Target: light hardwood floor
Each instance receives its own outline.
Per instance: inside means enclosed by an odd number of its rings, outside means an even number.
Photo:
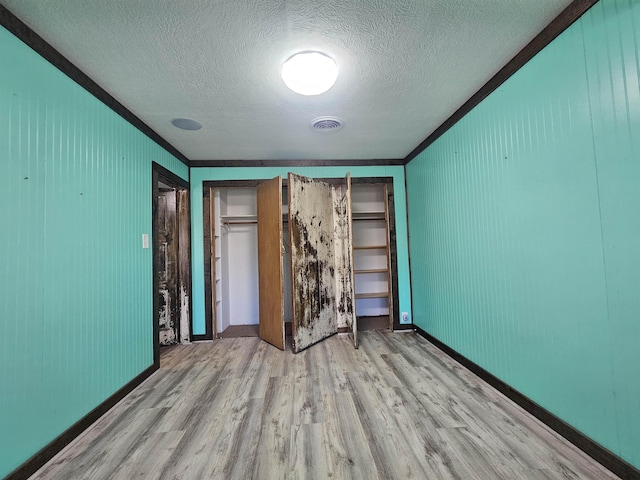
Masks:
[[[304,479],[486,479],[612,479],[616,477],[416,334],[369,331],[360,334],[360,349],[355,350],[346,335],[337,335],[296,355],[289,350],[283,352],[256,338],[232,338],[175,347],[162,352],[161,368],[33,476],[37,479]]]

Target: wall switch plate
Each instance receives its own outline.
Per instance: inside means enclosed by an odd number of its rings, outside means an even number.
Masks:
[[[142,234],[142,248],[144,249],[148,249],[149,247],[149,234]]]
[[[408,312],[402,312],[402,323],[408,323],[409,319],[408,314]]]

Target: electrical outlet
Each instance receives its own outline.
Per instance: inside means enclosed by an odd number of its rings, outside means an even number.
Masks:
[[[402,323],[408,323],[409,321],[408,312],[402,312]]]

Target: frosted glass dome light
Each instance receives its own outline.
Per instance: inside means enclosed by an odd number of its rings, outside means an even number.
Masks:
[[[318,95],[327,91],[334,85],[338,76],[338,68],[334,60],[325,54],[318,52],[303,52],[292,56],[283,64],[282,71],[282,78],[288,88],[299,94],[306,95]]]

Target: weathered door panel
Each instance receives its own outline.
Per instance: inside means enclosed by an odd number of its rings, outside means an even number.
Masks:
[[[336,293],[336,318],[339,331],[349,331],[352,340],[357,349],[357,325],[355,324],[353,267],[352,254],[351,210],[349,186],[348,181],[343,185],[333,185],[332,189],[333,195],[334,223],[335,263]]]
[[[160,266],[159,271],[159,286],[158,290],[159,300],[159,335],[160,345],[172,345],[178,343],[178,332],[180,313],[180,299],[178,293],[178,237],[176,215],[176,190],[159,191],[158,199],[159,253]]]
[[[187,189],[180,189],[176,191],[177,199],[176,211],[177,213],[176,226],[178,235],[177,248],[177,265],[178,278],[176,290],[178,298],[179,310],[178,324],[175,329],[179,334],[179,343],[188,343],[190,339],[191,291],[191,270],[190,225],[189,218],[190,214],[189,201],[189,193]]]
[[[282,234],[283,230],[282,219],[282,178],[279,176],[271,180],[261,183],[257,188],[258,249],[259,291],[259,337],[278,348],[285,350],[284,312],[283,283],[283,249]]]
[[[292,313],[292,346],[295,353],[337,332],[336,315],[336,295],[333,206],[331,185],[308,178],[290,173],[288,177],[289,207],[289,223],[291,255]]]
[[[358,348],[357,318],[355,312],[355,276],[353,252],[353,235],[352,212],[351,179],[350,173],[348,173],[346,179],[346,191],[343,197],[344,212],[343,223],[347,232],[342,231],[343,243],[342,251],[345,267],[342,275],[343,281],[343,288],[344,314],[347,319],[347,323],[350,328],[350,337],[352,338],[355,348]]]

